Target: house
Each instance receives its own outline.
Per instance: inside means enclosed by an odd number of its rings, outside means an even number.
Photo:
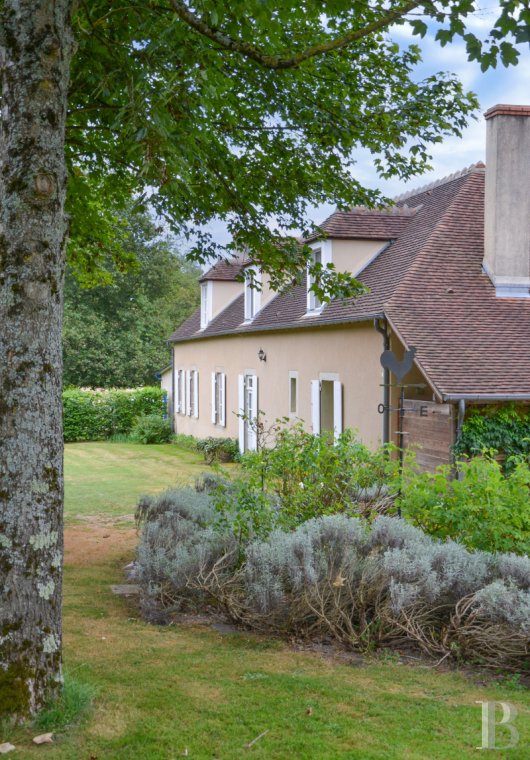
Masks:
[[[468,404],[530,400],[530,122],[530,106],[497,106],[487,111],[487,168],[481,163],[396,199],[396,206],[385,210],[356,209],[335,213],[321,225],[326,237],[309,240],[315,260],[355,274],[370,290],[355,300],[321,305],[306,282],[279,296],[270,289],[267,278],[243,260],[216,263],[201,279],[201,307],[169,339],[172,357],[171,382],[175,431],[200,436],[237,436],[243,450],[256,447],[256,433],[249,421],[262,409],[268,421],[281,417],[300,419],[315,433],[355,428],[369,446],[397,438],[400,389],[393,373],[381,366],[382,351],[392,350],[399,361],[407,350],[413,366],[404,380],[404,442],[417,448],[421,465],[428,468],[451,460],[451,449]],[[260,281],[261,291],[249,287],[252,279]]]

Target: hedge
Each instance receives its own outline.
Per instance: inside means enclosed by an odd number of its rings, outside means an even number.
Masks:
[[[68,388],[63,393],[64,431],[64,442],[104,440],[115,434],[129,434],[138,416],[157,414],[164,416],[166,410],[165,391],[157,386],[131,389],[90,389]]]

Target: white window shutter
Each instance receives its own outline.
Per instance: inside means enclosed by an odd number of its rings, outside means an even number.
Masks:
[[[191,417],[191,372],[187,369],[185,373],[186,387],[186,414]]]
[[[245,420],[242,418],[245,413],[245,401],[244,397],[245,391],[245,379],[243,375],[238,375],[238,410],[239,418],[238,416],[239,426],[239,448],[242,454],[245,450]]]
[[[194,395],[193,414],[194,418],[199,418],[199,375],[198,370],[193,370],[193,385]]]
[[[184,397],[183,378],[183,370],[179,370],[178,373],[177,387],[178,387],[177,393],[178,399],[178,412],[182,414],[184,411],[185,401]]]
[[[174,366],[174,390],[175,394],[174,403],[174,412],[176,413],[180,412],[180,399],[179,376],[179,372]]]
[[[249,375],[246,380],[251,391],[250,396],[250,407],[248,411],[249,420],[247,437],[249,450],[253,451],[257,450],[257,433],[258,411],[258,378],[254,375]]]
[[[211,376],[211,420],[212,424],[216,424],[217,420],[217,396],[216,377],[216,373],[212,371]]]
[[[315,436],[320,434],[320,380],[311,380],[311,411],[312,431]]]
[[[334,427],[334,437],[336,441],[343,430],[342,391],[342,385],[340,381],[333,381],[333,395]]]
[[[220,378],[220,387],[219,398],[220,402],[219,407],[219,424],[225,427],[226,425],[226,377],[225,373],[220,373],[219,380]]]

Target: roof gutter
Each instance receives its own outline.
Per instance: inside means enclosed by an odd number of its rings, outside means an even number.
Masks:
[[[459,402],[460,400],[469,401],[493,402],[498,401],[530,401],[530,393],[522,394],[505,394],[501,393],[497,394],[442,394],[442,398],[444,402]]]
[[[196,340],[202,340],[222,338],[244,335],[255,335],[260,333],[277,332],[287,332],[317,327],[321,328],[346,326],[363,322],[368,322],[385,317],[384,312],[374,312],[364,314],[350,319],[320,320],[310,318],[305,322],[301,321],[268,325],[262,325],[254,326],[250,324],[242,328],[240,326],[224,332],[204,334],[196,332],[189,336],[183,337],[171,337],[166,341],[168,345],[173,345],[179,343],[190,342]],[[205,328],[204,332],[209,328]]]

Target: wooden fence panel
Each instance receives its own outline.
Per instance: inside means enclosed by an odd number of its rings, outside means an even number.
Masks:
[[[428,470],[433,471],[438,464],[452,464],[452,455],[451,448],[455,441],[455,426],[454,405],[415,400],[405,399],[404,405],[405,411],[403,423],[405,448],[415,451],[418,464],[422,470]]]

